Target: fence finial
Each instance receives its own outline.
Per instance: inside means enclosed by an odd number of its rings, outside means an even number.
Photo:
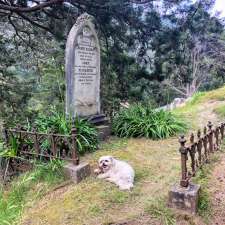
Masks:
[[[205,125],[203,132],[204,132],[204,135],[208,134],[207,133],[207,129]]]
[[[191,143],[194,143],[194,133],[191,133],[190,140]]]
[[[179,139],[179,143],[181,144],[181,147],[185,146],[186,140],[184,135],[181,135]]]
[[[197,134],[198,139],[202,138],[201,137],[201,131],[202,130],[198,129]]]
[[[212,122],[210,121],[209,120],[207,125],[210,132],[211,131],[213,126]]]

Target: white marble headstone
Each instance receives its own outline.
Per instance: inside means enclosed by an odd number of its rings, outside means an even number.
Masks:
[[[70,32],[67,40],[65,61],[66,61],[65,69],[66,73],[66,114],[72,116],[90,116],[95,115],[100,113],[100,50],[98,38],[92,21],[92,17],[86,13],[83,13],[77,20]]]

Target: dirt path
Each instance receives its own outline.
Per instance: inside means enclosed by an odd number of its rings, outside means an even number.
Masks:
[[[205,126],[209,120],[210,121],[215,125],[219,123],[220,121],[218,117],[214,112],[214,109],[219,105],[221,105],[221,101],[210,101],[203,104],[198,108],[197,123],[201,128]]]
[[[221,158],[219,162],[217,162],[217,166],[214,168],[210,182],[210,185],[209,190],[211,198],[212,204],[212,215],[213,213],[212,219],[210,223],[212,225],[224,225],[225,223],[225,157],[224,152],[222,155],[221,153]]]

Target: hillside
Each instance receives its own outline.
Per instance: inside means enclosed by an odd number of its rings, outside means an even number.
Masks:
[[[214,199],[215,189],[218,193],[221,187],[225,190],[223,182],[216,182],[217,175],[224,178],[223,174],[219,173],[225,166],[225,156],[219,152],[210,168],[215,168],[211,175],[197,176],[196,180],[201,183],[203,181],[209,184],[209,199],[202,199],[206,206],[201,208],[199,215],[195,217],[189,216],[184,216],[174,213],[166,207],[167,193],[172,183],[179,181],[180,167],[180,156],[178,152],[179,145],[177,137],[156,141],[144,139],[120,139],[113,137],[110,140],[100,146],[100,150],[83,157],[82,160],[90,162],[93,168],[97,165],[96,163],[98,158],[103,155],[111,155],[127,161],[134,167],[136,172],[135,187],[131,192],[121,192],[114,185],[107,182],[98,180],[94,176],[87,179],[78,185],[75,185],[70,183],[60,188],[54,187],[54,191],[50,192],[51,188],[46,192],[42,190],[43,194],[39,193],[37,198],[28,198],[41,189],[39,184],[30,190],[21,217],[20,225],[81,225],[85,224],[89,225],[112,224],[123,225],[176,224],[205,224],[205,221],[216,220],[219,211],[221,211],[215,201],[210,201],[210,198]],[[184,117],[189,125],[190,130],[194,130],[205,125],[209,120],[216,124],[221,121],[225,114],[225,87],[205,93],[196,94],[184,107],[175,110],[175,113]],[[214,207],[213,210],[214,214],[209,218],[210,207]],[[218,170],[218,160],[222,160],[222,164]],[[216,186],[210,187],[211,182]],[[209,167],[205,169],[209,172]]]

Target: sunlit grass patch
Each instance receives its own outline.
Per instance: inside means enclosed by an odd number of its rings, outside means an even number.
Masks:
[[[166,203],[166,198],[161,198],[159,199],[151,200],[147,202],[145,208],[145,212],[149,213],[153,218],[156,218],[160,220],[162,224],[169,225],[176,225],[176,222],[175,217],[171,209],[167,207],[165,201]]]
[[[17,224],[16,222],[22,213],[25,206],[29,200],[35,200],[41,197],[52,187],[60,183],[65,179],[61,170],[61,162],[59,165],[57,161],[53,161],[45,165],[41,163],[36,164],[33,171],[25,173],[13,181],[5,191],[3,188],[0,191],[0,224],[3,225],[13,224]]]
[[[225,103],[224,105],[220,105],[214,109],[214,112],[218,114],[221,119],[225,120]]]

